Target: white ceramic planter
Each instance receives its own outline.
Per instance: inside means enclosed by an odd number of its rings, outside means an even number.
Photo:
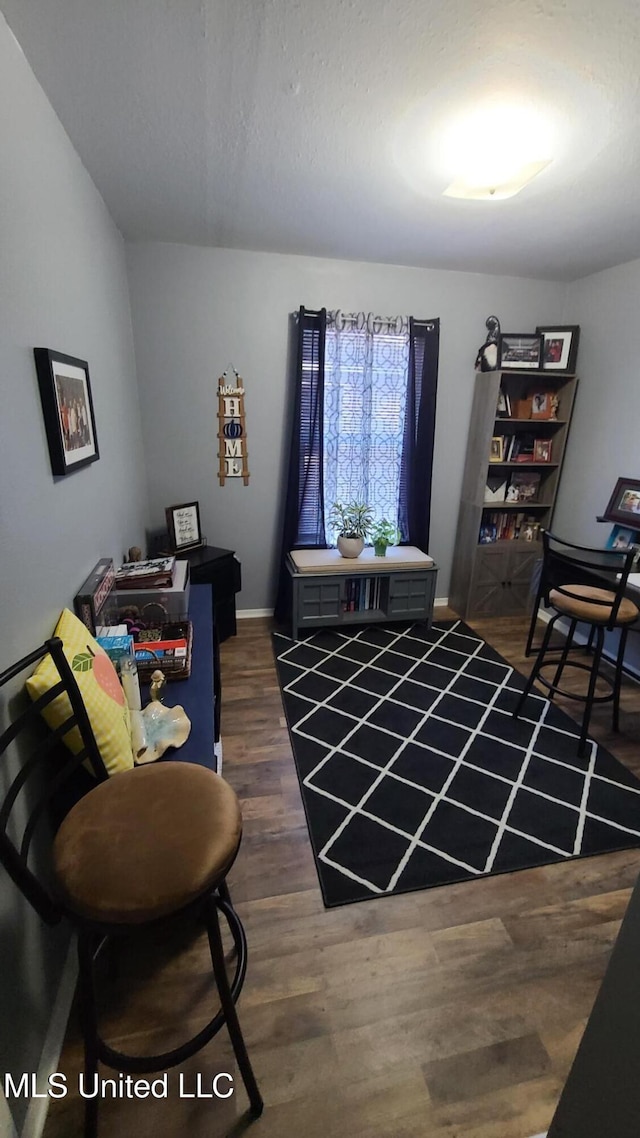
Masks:
[[[340,536],[337,539],[337,548],[343,558],[356,558],[361,554],[364,547],[364,538],[351,538]]]

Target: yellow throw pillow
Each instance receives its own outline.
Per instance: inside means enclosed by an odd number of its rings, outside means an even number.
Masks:
[[[117,673],[112,662],[83,623],[70,610],[64,609],[53,634],[62,639],[65,655],[70,664],[82,696],[102,759],[109,774],[132,768],[134,764],[129,727],[129,711]],[[34,701],[44,694],[60,680],[51,656],[47,655],[26,682],[27,691]],[[43,715],[49,726],[55,729],[72,713],[68,697],[64,693],[44,709]],[[64,742],[72,753],[79,753],[82,743],[79,728],[74,728],[65,735]]]

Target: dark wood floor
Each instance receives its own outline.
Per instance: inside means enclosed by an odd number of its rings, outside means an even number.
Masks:
[[[307,1138],[526,1138],[546,1129],[588,1016],[640,866],[640,851],[627,851],[327,910],[323,909],[272,658],[269,621],[240,621],[238,636],[222,645],[224,774],[241,797],[245,824],[242,849],[230,877],[231,891],[247,930],[250,949],[249,972],[238,1010],[266,1104],[264,1116],[250,1128],[257,1138],[303,1135]],[[162,1022],[196,1025],[208,994],[207,944],[194,936],[177,945],[150,945],[125,968],[123,978],[109,989],[104,1023],[120,1045],[143,1049],[167,1042]],[[170,1075],[168,1100],[103,1101],[101,1135],[216,1137],[241,1133],[246,1100],[239,1079],[235,1096],[226,1102],[178,1098],[178,1073]],[[622,734],[611,735],[607,709],[596,712],[592,733],[640,775],[639,731],[640,689],[629,682],[623,693]],[[473,624],[514,666],[529,670],[522,653],[527,627],[517,619]],[[224,1031],[184,1068],[189,1090],[198,1071],[209,1081],[218,1070],[236,1071]],[[66,1138],[81,1133],[81,1104],[75,1094],[51,1107],[44,1138]],[[74,1083],[81,1056],[73,1024],[59,1066]],[[140,983],[134,998],[128,993],[130,974]],[[438,610],[436,620],[453,616],[448,610]]]

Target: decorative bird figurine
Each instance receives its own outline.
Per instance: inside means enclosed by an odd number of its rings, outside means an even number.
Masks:
[[[497,317],[492,315],[487,317],[486,324],[488,332],[487,338],[485,342],[480,348],[477,355],[475,365],[475,370],[484,372],[496,369],[498,361],[498,342],[500,334],[500,323]]]

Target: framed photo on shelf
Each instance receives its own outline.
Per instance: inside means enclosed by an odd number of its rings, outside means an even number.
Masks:
[[[553,392],[542,390],[532,392],[531,397],[531,419],[544,420],[551,419],[554,413]]]
[[[628,527],[618,525],[614,525],[608,538],[606,547],[607,549],[622,550],[628,549],[637,542],[639,536],[638,532]]]
[[[199,510],[199,502],[193,502],[171,506],[165,510],[171,550],[177,552],[198,547],[202,544]]]
[[[571,326],[558,326],[554,327],[542,326],[538,327],[537,332],[542,336],[542,369],[558,371],[568,373],[574,373],[576,368],[580,329],[578,325]]]
[[[503,462],[504,460],[504,443],[505,441],[503,436],[494,436],[491,440],[489,461],[492,463]]]
[[[540,369],[542,354],[542,336],[539,332],[534,334],[524,333],[517,334],[501,334],[499,340],[498,365],[499,369]]]
[[[99,459],[99,454],[88,365],[86,361],[45,348],[34,348],[34,355],[52,472],[55,475],[66,475]]]
[[[552,439],[536,439],[534,442],[533,457],[533,461],[539,463],[546,463],[551,462],[552,456]]]
[[[512,413],[511,400],[508,392],[507,392],[501,387],[498,394],[497,413],[498,417],[511,417]]]
[[[609,502],[603,516],[603,520],[621,524],[640,531],[640,480],[623,478],[618,478]]]

